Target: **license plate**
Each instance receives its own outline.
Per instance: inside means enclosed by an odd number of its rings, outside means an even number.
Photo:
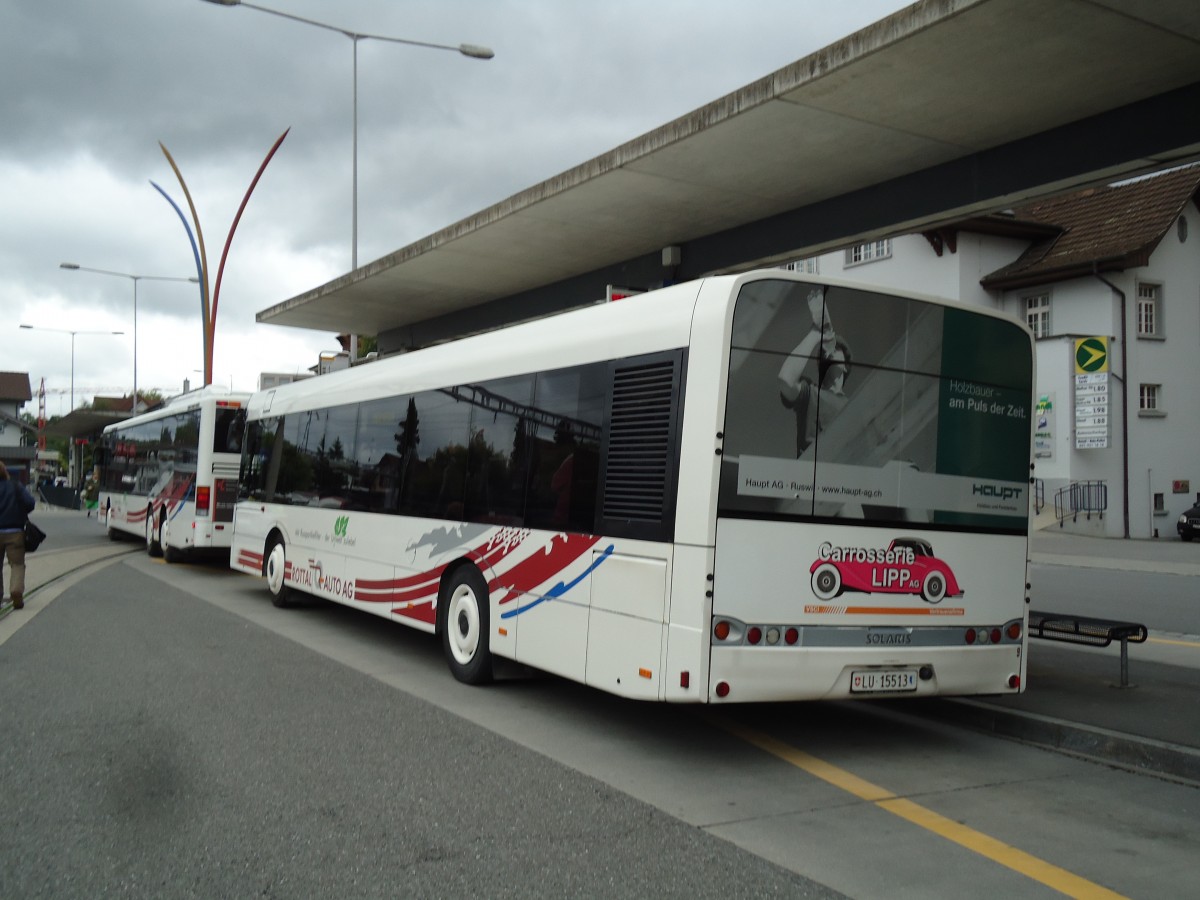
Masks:
[[[915,691],[917,687],[917,673],[913,671],[889,671],[868,670],[851,672],[851,693],[890,692],[898,692]]]

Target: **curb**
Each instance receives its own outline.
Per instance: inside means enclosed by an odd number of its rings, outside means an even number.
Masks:
[[[916,712],[953,724],[1083,757],[1089,760],[1142,773],[1151,773],[1200,785],[1200,750],[1037,714],[999,708],[976,700],[953,699],[932,702]]]

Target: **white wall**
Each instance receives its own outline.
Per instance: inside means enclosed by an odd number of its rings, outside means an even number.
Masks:
[[[1197,388],[1200,365],[1200,210],[1191,202],[1183,212],[1188,224],[1186,241],[1180,242],[1178,228],[1172,227],[1152,254],[1149,265],[1130,274],[1128,309],[1130,335],[1130,418],[1131,530],[1159,528],[1161,536],[1174,535],[1177,516],[1192,505],[1200,488],[1200,392]],[[1162,341],[1136,338],[1136,280],[1161,283]],[[1149,417],[1138,413],[1138,389],[1141,383],[1162,384],[1161,399],[1165,417]],[[1157,516],[1152,514],[1153,493],[1163,493],[1167,512]],[[1187,492],[1173,492],[1173,481],[1189,481]]]
[[[1149,539],[1157,528],[1160,537],[1174,537],[1176,518],[1193,503],[1200,488],[1200,394],[1195,388],[1200,360],[1200,234],[1200,210],[1190,203],[1184,215],[1189,221],[1187,241],[1181,242],[1174,225],[1159,244],[1146,266],[1124,272],[1106,273],[1104,277],[1125,295],[1126,345],[1121,347],[1120,295],[1092,275],[1043,287],[1051,294],[1050,338],[1038,342],[1039,392],[1054,390],[1060,410],[1058,426],[1070,428],[1073,420],[1071,378],[1061,376],[1064,364],[1073,375],[1073,337],[1106,335],[1110,337],[1111,443],[1107,450],[1074,450],[1072,437],[1067,454],[1067,471],[1058,457],[1043,470],[1076,481],[1103,479],[1109,486],[1109,512],[1102,530],[1115,538],[1124,535],[1123,497],[1126,475],[1123,447],[1121,378],[1123,349],[1128,364],[1128,452],[1129,536]],[[1140,280],[1160,284],[1161,340],[1137,337],[1137,285]],[[1162,417],[1139,413],[1139,386],[1143,383],[1161,384]],[[1009,313],[1023,315],[1024,298],[1040,289],[1007,292],[1000,303]],[[1155,493],[1163,494],[1164,511],[1154,514]],[[1186,490],[1174,493],[1175,482],[1188,482]],[[1067,383],[1065,398],[1061,384]]]
[[[1053,503],[1053,488],[1071,481],[1102,480],[1108,484],[1109,510],[1100,528],[1104,534],[1118,538],[1124,534],[1123,496],[1126,478],[1121,403],[1122,350],[1128,360],[1129,446],[1128,476],[1130,536],[1135,537],[1174,537],[1177,516],[1191,506],[1200,490],[1200,209],[1190,202],[1183,214],[1188,221],[1188,238],[1181,242],[1175,225],[1163,238],[1145,267],[1104,276],[1125,294],[1127,345],[1121,347],[1120,296],[1093,275],[997,295],[981,288],[980,279],[1016,259],[1028,245],[1028,241],[969,233],[960,233],[955,253],[945,250],[940,258],[923,235],[907,235],[893,239],[891,257],[846,266],[844,251],[823,254],[818,261],[819,273],[884,287],[916,291],[999,309],[1024,322],[1024,297],[1045,291],[1051,295],[1050,337],[1037,341],[1038,393],[1055,395],[1054,457],[1036,460],[1036,475],[1047,482],[1047,503]],[[1104,450],[1074,450],[1074,338],[1096,335],[1109,336],[1111,384],[1110,446]],[[1137,281],[1161,283],[1162,340],[1136,337]],[[1138,388],[1141,383],[1160,384],[1164,416],[1138,415]],[[1154,494],[1162,493],[1166,511],[1155,516],[1153,506]],[[1187,481],[1187,491],[1174,494],[1174,483]]]

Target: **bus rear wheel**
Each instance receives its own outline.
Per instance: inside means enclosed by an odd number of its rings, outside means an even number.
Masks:
[[[282,538],[276,537],[271,541],[264,556],[263,571],[272,599],[273,604],[277,607],[284,608],[291,606],[294,602],[291,589],[286,583],[286,550]]]
[[[156,558],[162,556],[162,548],[159,531],[156,527],[155,517],[152,509],[148,509],[146,519],[145,537],[146,541],[146,547],[148,555]]]
[[[183,562],[185,558],[184,551],[171,544],[170,539],[170,531],[169,524],[165,523],[159,528],[159,541],[165,561],[171,564]]]
[[[489,649],[490,619],[489,597],[486,585],[479,571],[472,565],[463,565],[454,572],[444,586],[438,600],[438,625],[447,662],[454,677],[461,682],[473,685],[488,683],[493,679],[493,660]]]

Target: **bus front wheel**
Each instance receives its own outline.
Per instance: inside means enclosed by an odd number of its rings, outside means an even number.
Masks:
[[[286,571],[286,550],[283,540],[277,537],[270,544],[264,557],[263,572],[274,605],[281,608],[291,606],[293,602],[291,589],[286,583],[285,575]]]
[[[472,565],[463,565],[454,572],[443,588],[438,600],[438,621],[444,652],[450,669],[455,678],[461,682],[474,685],[490,682],[493,676],[492,656],[489,649],[490,617],[489,597],[486,585],[479,571]]]

